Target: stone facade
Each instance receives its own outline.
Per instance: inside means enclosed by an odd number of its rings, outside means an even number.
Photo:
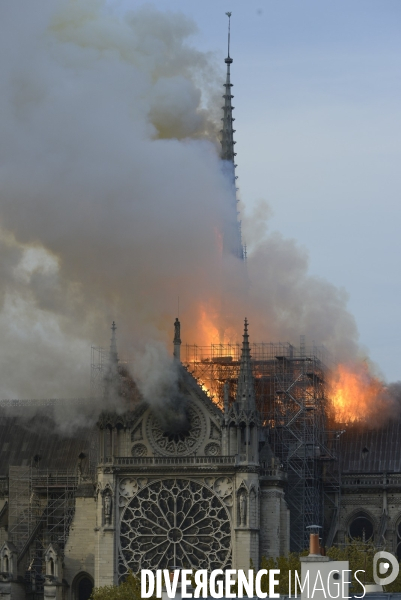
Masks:
[[[99,424],[101,454],[96,487],[97,517],[96,532],[95,585],[103,585],[121,580],[130,569],[136,574],[143,568],[155,569],[176,566],[213,569],[227,567],[248,569],[251,562],[258,566],[262,555],[273,556],[288,552],[289,534],[288,512],[283,493],[284,474],[278,467],[266,470],[259,462],[259,428],[257,411],[237,399],[222,411],[204,393],[190,374],[182,370],[180,386],[188,420],[188,428],[177,433],[164,431],[156,409],[141,404],[134,412],[123,415],[104,414]]]
[[[380,474],[367,474],[362,472],[354,475],[343,475],[338,523],[338,530],[335,542],[340,544],[345,543],[347,539],[358,538],[373,541],[377,547],[382,547],[401,558],[401,475],[384,473]]]
[[[221,410],[205,393],[194,378],[179,362],[179,334],[175,340],[175,364],[179,377],[177,397],[150,404],[139,401],[123,414],[102,413],[97,425],[99,453],[93,480],[83,468],[85,452],[79,451],[73,476],[62,471],[47,472],[45,477],[35,465],[14,467],[10,470],[9,489],[4,485],[0,515],[0,532],[3,537],[18,540],[18,548],[6,540],[0,548],[1,570],[0,593],[11,600],[29,598],[32,593],[44,600],[88,600],[93,587],[118,584],[131,571],[176,567],[213,570],[222,568],[249,569],[252,563],[257,569],[262,556],[277,556],[289,550],[289,517],[284,495],[285,475],[273,456],[262,431],[259,413],[256,408],[246,323],[236,398],[229,398],[226,385],[224,406]],[[114,343],[110,359],[116,374],[118,363],[116,347]],[[61,548],[54,542],[55,538],[63,541]],[[37,454],[34,465],[41,460]]]

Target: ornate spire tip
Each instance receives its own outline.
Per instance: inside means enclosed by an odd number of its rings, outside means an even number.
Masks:
[[[226,12],[225,14],[227,15],[229,20],[228,29],[228,55],[226,59],[225,60],[226,63],[232,63],[232,59],[230,57],[230,21],[232,13],[230,12]]]

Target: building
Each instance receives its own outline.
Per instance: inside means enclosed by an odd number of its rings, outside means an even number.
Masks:
[[[228,383],[225,387],[224,409],[217,406],[202,389],[191,373],[180,364],[179,395],[170,406],[150,406],[136,398],[131,409],[123,414],[103,413],[97,425],[99,440],[97,450],[92,428],[71,438],[51,432],[51,416],[35,415],[27,421],[17,415],[25,406],[8,407],[14,416],[3,416],[1,433],[3,470],[0,521],[2,576],[0,591],[10,590],[10,598],[40,597],[45,590],[47,597],[86,599],[92,587],[116,583],[131,570],[136,573],[145,568],[166,568],[174,565],[209,569],[232,567],[248,569],[251,559],[256,566],[261,556],[280,555],[289,551],[289,512],[284,496],[285,474],[276,461],[263,432],[260,414],[256,406],[247,324],[245,320],[236,397],[230,401]],[[179,359],[179,320],[175,324],[175,361]],[[113,327],[110,362],[118,370]],[[50,415],[55,401],[45,407]]]
[[[54,427],[54,414],[58,401],[2,402],[0,422],[0,591],[5,598],[53,598],[86,600],[93,587],[117,583],[130,571],[177,566],[199,568],[249,568],[250,561],[259,566],[261,557],[287,554],[291,545],[303,544],[299,529],[317,517],[324,526],[323,541],[326,545],[345,543],[347,538],[361,538],[400,555],[401,529],[401,464],[398,445],[401,424],[395,421],[382,430],[366,430],[354,426],[336,433],[342,447],[332,443],[316,417],[325,394],[318,394],[324,373],[317,357],[314,363],[306,350],[286,346],[268,345],[270,352],[252,357],[246,320],[238,360],[235,354],[206,359],[198,358],[204,380],[209,372],[222,394],[222,403],[205,393],[203,383],[181,361],[180,323],[175,321],[174,356],[179,372],[179,393],[169,406],[147,405],[136,392],[130,395],[130,407],[125,413],[103,412],[96,426],[65,434]],[[118,379],[118,393],[126,394],[126,371],[119,366],[114,323],[104,386],[105,394],[110,389],[111,373]],[[288,398],[289,388],[299,411],[293,414]],[[265,400],[275,398],[273,414]]]

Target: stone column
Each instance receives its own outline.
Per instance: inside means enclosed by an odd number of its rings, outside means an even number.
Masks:
[[[255,493],[252,498],[253,503],[252,510],[250,510],[251,498],[248,490],[257,490],[258,484],[258,473],[245,471],[236,475],[236,490],[234,510],[234,521],[235,525],[234,542],[233,568],[248,570],[250,567],[250,558],[252,561],[255,569],[259,569],[259,528],[255,520],[259,511],[257,504],[259,500],[259,496]]]
[[[115,540],[116,533],[115,522],[116,504],[114,494],[114,477],[110,466],[99,470],[98,480],[102,489],[97,496],[97,521],[95,547],[95,587],[99,587],[107,585],[112,585],[117,584],[115,548],[116,547]]]
[[[62,582],[63,578],[62,557],[59,549],[56,545],[50,544],[47,548],[44,555],[45,561],[45,571],[44,594],[44,600],[63,600],[63,586]]]

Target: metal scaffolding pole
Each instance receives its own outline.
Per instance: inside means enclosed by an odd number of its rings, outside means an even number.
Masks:
[[[338,466],[338,440],[335,432],[330,432],[327,428],[328,400],[326,383],[330,358],[326,349],[322,347],[307,347],[303,335],[299,349],[288,343],[250,343],[257,405],[273,452],[287,473],[286,499],[291,511],[291,551],[301,551],[309,544],[307,526],[319,524],[325,527],[323,539],[332,542],[334,537],[336,513],[340,491],[340,476]],[[181,345],[181,362],[218,406],[223,407],[225,382],[229,382],[229,395],[232,401],[235,397],[240,364],[241,344],[212,344],[208,346]],[[107,364],[105,351],[95,347],[92,352],[92,373],[93,391],[103,381]]]
[[[18,560],[20,567],[27,575],[27,582],[28,588],[39,592],[43,589],[44,559],[44,551],[50,543],[56,544],[63,553],[67,541],[75,507],[75,494],[78,483],[77,472],[40,470],[33,465],[23,467],[10,467],[9,478],[10,502],[10,517],[9,538],[16,546],[19,552]]]
[[[336,448],[327,430],[326,421],[328,399],[326,394],[327,352],[322,348],[307,348],[303,339],[299,349],[287,343],[267,343],[251,344],[252,364],[257,402],[273,453],[282,464],[288,475],[286,498],[291,514],[291,550],[300,551],[308,546],[308,533],[306,528],[311,525],[324,524],[324,477],[328,474],[330,498],[339,492],[339,479],[336,475],[336,470],[326,465],[336,462]],[[239,344],[213,344],[207,347],[184,345],[183,363],[218,405],[223,406],[223,388],[225,381],[229,382],[230,398],[235,398],[241,348]]]

